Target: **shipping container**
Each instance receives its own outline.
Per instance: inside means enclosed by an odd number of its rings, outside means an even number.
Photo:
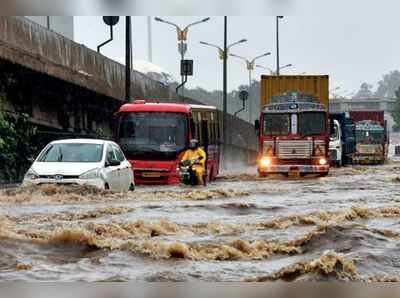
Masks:
[[[328,108],[329,104],[329,75],[282,75],[278,76],[262,75],[261,80],[261,106],[264,106],[270,103],[272,97],[279,95],[285,92],[300,92],[306,94],[311,95]]]

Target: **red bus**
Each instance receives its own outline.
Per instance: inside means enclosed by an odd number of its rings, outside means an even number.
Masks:
[[[207,153],[207,180],[211,181],[215,179],[219,172],[220,148],[219,144],[220,136],[220,124],[216,107],[212,106],[169,103],[150,103],[143,100],[137,100],[132,103],[125,104],[119,110],[116,115],[117,124],[115,134],[115,139],[124,152],[128,160],[132,163],[135,173],[135,184],[179,184],[179,173],[177,168],[183,154],[192,138],[198,139],[201,145]]]

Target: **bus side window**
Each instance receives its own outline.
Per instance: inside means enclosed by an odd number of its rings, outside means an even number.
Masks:
[[[193,120],[193,115],[191,115],[189,119],[190,125],[190,129],[191,137],[194,138],[196,137],[196,129],[195,124],[196,126],[194,119]]]
[[[210,142],[208,131],[208,123],[210,123],[206,120],[202,120],[201,124],[202,128],[201,142],[200,142],[202,146],[203,146],[206,151]]]
[[[201,144],[201,116],[200,112],[193,112],[193,117],[194,129],[194,133],[193,137],[199,141]]]

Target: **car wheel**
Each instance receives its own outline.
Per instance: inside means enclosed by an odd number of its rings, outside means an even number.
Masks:
[[[135,186],[132,182],[129,187],[129,191],[135,191]]]
[[[105,190],[110,190],[109,184],[107,183],[105,183],[105,187],[104,185]]]

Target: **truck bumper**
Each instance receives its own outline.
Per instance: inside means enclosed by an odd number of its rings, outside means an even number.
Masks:
[[[273,165],[263,168],[264,167],[259,167],[259,173],[264,174],[271,174],[278,173],[289,174],[292,172],[297,172],[301,174],[311,174],[316,173],[321,174],[328,173],[329,171],[329,165]]]
[[[373,164],[380,163],[384,162],[385,158],[383,156],[377,155],[354,155],[352,159],[354,164]]]

